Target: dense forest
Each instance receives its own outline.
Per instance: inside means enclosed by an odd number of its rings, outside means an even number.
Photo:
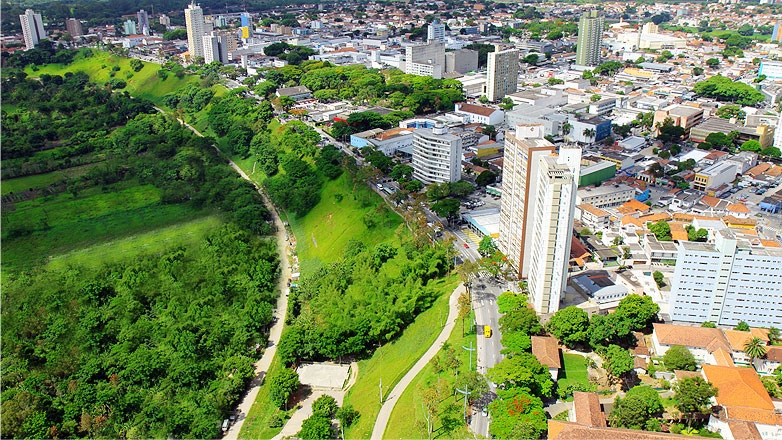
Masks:
[[[279,274],[275,243],[262,236],[273,232],[269,214],[253,186],[236,175],[212,146],[213,140],[197,137],[170,117],[157,113],[149,102],[89,82],[86,74],[42,75],[40,80],[27,79],[21,71],[5,68],[2,88],[3,182],[25,190],[3,195],[2,378],[2,437],[217,438],[221,421],[237,402],[254,373],[252,363],[265,348]],[[47,266],[42,255],[23,251],[33,239],[47,243],[46,255],[58,252],[54,244],[67,242],[71,249],[87,242],[113,244],[124,232],[116,226],[132,220],[141,226],[139,234],[154,231],[161,212],[218,217],[223,225],[209,229],[195,245],[181,245],[175,229],[159,251],[110,260],[95,252],[90,265]],[[35,185],[59,173],[68,176],[40,186]]]

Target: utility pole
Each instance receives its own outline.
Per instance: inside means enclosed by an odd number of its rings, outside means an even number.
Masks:
[[[468,371],[472,371],[472,353],[478,349],[474,348],[473,347],[473,343],[474,342],[470,341],[470,347],[468,348],[464,346],[462,348],[468,351],[469,351],[469,366]]]
[[[382,382],[382,378],[381,376],[379,386],[380,400],[381,406],[383,402],[383,391]]]
[[[467,387],[465,385],[465,390],[461,390],[457,388],[454,390],[464,395],[464,411],[463,409],[464,414],[464,418],[466,421],[466,410],[467,396],[471,394],[471,392],[469,392]]]

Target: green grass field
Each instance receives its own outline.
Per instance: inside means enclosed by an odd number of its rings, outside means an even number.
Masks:
[[[224,222],[216,215],[203,215],[205,216],[183,221],[171,226],[157,228],[149,231],[83,248],[66,253],[53,256],[48,263],[49,269],[59,269],[68,266],[77,266],[89,268],[94,268],[105,262],[114,262],[134,258],[143,254],[157,254],[178,246],[187,247],[199,245],[209,232],[219,227]]]
[[[428,364],[417,376],[400,397],[392,413],[386,430],[382,438],[387,439],[424,439],[428,438],[426,430],[425,413],[420,403],[422,390],[435,384],[439,377],[433,373],[432,368]],[[461,321],[457,322],[447,342],[456,349],[461,363],[460,372],[468,371],[470,365],[469,352],[460,347],[469,347],[471,342],[476,348],[476,333],[470,329],[471,318],[468,318],[465,325],[465,336],[462,336],[462,330]],[[460,424],[454,429],[449,430],[438,421],[433,427],[434,431],[433,436],[437,438],[468,438],[472,436],[465,424]],[[445,400],[440,404],[441,411],[445,412],[448,406],[456,404],[460,410],[463,404],[461,397],[455,401],[452,397]],[[453,373],[444,372],[440,374],[441,379],[451,381],[455,380]],[[476,355],[473,351],[472,362],[472,368],[475,369]]]
[[[69,168],[48,173],[34,175],[4,180],[0,184],[2,195],[24,191],[31,189],[45,188],[49,186],[63,181],[67,179],[77,177],[83,175],[94,165],[86,165]]]
[[[428,349],[439,333],[448,314],[448,298],[459,282],[456,275],[437,282],[438,290],[443,292],[441,296],[430,309],[420,314],[401,336],[392,343],[379,348],[372,357],[358,362],[358,379],[345,397],[345,403],[350,404],[361,413],[361,417],[345,433],[345,438],[358,439],[365,439],[370,437],[380,407],[379,394],[379,385],[382,377],[384,393],[390,392],[396,384]]]
[[[564,353],[563,356],[563,364],[564,368],[560,370],[560,377],[558,381],[558,386],[563,386],[568,383],[577,383],[585,386],[589,386],[586,359],[582,356],[576,354]]]
[[[272,438],[280,432],[283,427],[271,428],[269,424],[274,415],[277,414],[287,419],[293,410],[285,411],[276,408],[270,404],[269,390],[270,386],[267,382],[263,382],[255,401],[250,410],[239,434],[239,439],[268,439]],[[279,361],[279,358],[275,356],[265,377],[276,373],[279,369],[283,367]],[[262,402],[265,404],[258,404]]]
[[[360,240],[369,248],[383,242],[399,243],[395,236],[395,231],[402,222],[401,218],[389,208],[378,221],[378,226],[369,230],[362,221],[365,214],[375,210],[384,203],[381,198],[364,185],[356,185],[355,191],[348,175],[344,173],[337,180],[326,182],[321,194],[321,202],[305,217],[298,219],[288,215],[288,220],[297,238],[297,252],[302,263],[301,270],[305,273],[313,271],[325,263],[334,261],[341,257],[345,246],[351,240]],[[360,201],[362,197],[368,197],[373,202],[367,207],[362,207]]]
[[[90,189],[99,193],[92,195],[87,190],[75,200],[71,194],[62,194],[40,198],[18,204],[16,212],[3,212],[3,229],[24,227],[26,221],[37,229],[29,235],[14,239],[8,238],[3,239],[3,270],[21,269],[34,266],[47,259],[88,247],[99,245],[111,240],[116,240],[152,231],[160,227],[168,227],[202,217],[211,213],[196,210],[186,205],[159,205],[159,189],[147,186],[124,188],[113,193],[100,193],[98,188]],[[46,228],[41,228],[45,222]]]
[[[85,58],[78,55],[70,65],[52,64],[38,67],[35,71],[29,66],[25,71],[32,77],[37,77],[43,74],[62,75],[67,72],[75,72],[79,71],[87,73],[92,81],[101,84],[111,80],[112,66],[119,66],[120,70],[116,72],[114,78],[126,81],[127,86],[124,90],[134,96],[149,99],[157,104],[161,103],[162,96],[178,90],[189,83],[198,82],[199,78],[195,76],[186,76],[180,79],[170,73],[165,81],[156,76],[160,66],[156,64],[144,62],[144,67],[138,72],[134,72],[130,66],[130,58],[122,58],[104,51],[92,50],[93,56]],[[126,77],[129,73],[133,75],[130,79]]]

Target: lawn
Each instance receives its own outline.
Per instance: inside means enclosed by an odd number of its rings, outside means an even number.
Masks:
[[[74,72],[81,71],[87,73],[93,82],[101,84],[113,79],[110,75],[114,66],[119,66],[121,70],[114,72],[114,78],[125,81],[128,85],[122,90],[128,92],[135,97],[140,97],[148,99],[158,104],[162,104],[162,96],[180,89],[189,83],[201,80],[197,76],[187,75],[180,79],[170,73],[166,80],[161,80],[157,75],[157,71],[161,68],[157,64],[144,62],[144,67],[138,72],[134,72],[130,66],[130,58],[122,58],[101,50],[92,50],[93,56],[88,58],[78,55],[70,65],[57,64],[50,64],[43,66],[36,66],[37,71],[28,66],[25,71],[32,77],[37,77],[43,74],[62,75],[67,72]]]
[[[380,207],[386,206],[380,197],[363,184],[356,185],[354,190],[349,174],[345,173],[337,179],[326,183],[321,193],[321,202],[303,218],[287,217],[297,239],[297,252],[302,263],[301,269],[303,273],[311,273],[323,264],[337,260],[341,257],[346,244],[351,240],[359,240],[371,248],[380,243],[389,242],[399,243],[394,233],[402,222],[401,218],[389,208],[383,209],[377,215],[378,225],[370,230],[363,222],[364,215],[372,215]],[[362,199],[370,201],[369,206],[362,206]]]
[[[246,417],[239,435],[239,439],[268,439],[272,438],[280,432],[283,427],[271,428],[269,425],[271,420],[276,413],[287,420],[292,411],[284,411],[276,408],[271,404],[269,394],[271,388],[265,380],[259,391],[255,401]],[[275,374],[282,366],[277,356],[275,356],[265,377]]]
[[[87,247],[103,244],[106,240],[115,240],[152,231],[160,227],[172,226],[210,214],[187,205],[163,205],[159,204],[160,190],[149,185],[131,186],[133,182],[128,181],[119,183],[113,192],[102,192],[101,188],[91,188],[83,192],[76,198],[67,193],[43,197],[16,204],[15,210],[4,210],[2,218],[4,237],[2,246],[3,256],[3,269],[31,267],[46,259]],[[29,231],[16,238],[8,238],[15,231]]]
[[[212,231],[219,227],[224,222],[216,215],[205,215],[202,217],[183,221],[171,226],[162,227],[130,236],[72,251],[64,254],[53,256],[48,263],[49,269],[59,269],[67,266],[96,267],[107,262],[114,262],[137,257],[142,254],[155,254],[163,252],[174,247],[186,247],[199,246],[202,240]]]
[[[392,343],[383,346],[376,350],[372,357],[358,362],[358,378],[345,397],[345,403],[352,405],[362,414],[356,423],[345,432],[345,438],[358,439],[365,439],[370,437],[380,407],[379,394],[379,386],[382,380],[384,394],[392,390],[395,385],[428,349],[439,333],[448,314],[448,302],[450,295],[459,283],[457,276],[452,276],[446,279],[437,281],[435,285],[442,294],[430,309],[420,314],[412,324],[406,328],[402,335]]]
[[[80,176],[86,173],[93,165],[87,165],[79,166],[51,172],[10,179],[1,181],[2,195],[21,192],[31,189],[45,188],[68,179]]]
[[[590,385],[588,378],[586,359],[582,356],[576,354],[564,353],[563,356],[564,365],[559,374],[558,386],[563,386],[568,383],[577,383],[586,386]]]
[[[435,384],[439,378],[434,372],[429,364],[416,377],[399,399],[392,413],[386,430],[382,438],[391,439],[424,439],[428,438],[424,411],[420,403],[422,390]],[[434,426],[434,437],[443,438],[467,438],[473,436],[466,424],[461,422],[463,400],[461,396],[456,400],[449,398],[440,403],[441,413],[451,415],[450,423],[446,422],[447,427],[439,421]],[[460,372],[468,371],[470,363],[469,352],[460,347],[469,347],[471,342],[475,348],[476,333],[469,328],[472,318],[467,318],[466,333],[463,337],[461,323],[457,322],[448,340],[448,344],[456,348],[461,363]],[[440,378],[452,382],[456,379],[452,372],[442,372]],[[476,364],[476,353],[473,352],[472,361],[473,371]],[[458,416],[458,420],[452,420],[454,412]],[[455,403],[457,408],[452,408]]]

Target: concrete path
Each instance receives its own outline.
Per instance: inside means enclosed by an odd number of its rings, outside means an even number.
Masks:
[[[244,422],[256,398],[266,373],[270,366],[276,351],[284,325],[288,302],[288,291],[287,282],[291,273],[288,255],[290,251],[287,231],[276,209],[267,196],[249,177],[243,170],[214,145],[215,149],[225,158],[230,166],[244,179],[251,182],[262,197],[265,204],[271,215],[277,231],[275,235],[278,245],[278,251],[280,255],[280,265],[281,273],[278,283],[279,295],[274,313],[277,320],[270,329],[269,342],[262,356],[254,365],[256,377],[252,380],[249,388],[237,408],[237,418],[235,423],[231,425],[224,438],[230,440],[237,440]],[[197,135],[203,137],[199,131],[183,120],[177,119]],[[165,113],[162,109],[155,107],[158,111]]]
[[[453,292],[449,301],[449,313],[445,325],[437,338],[426,352],[397,384],[386,397],[378,415],[372,432],[371,439],[376,440],[382,439],[394,407],[398,399],[417,375],[439,351],[450,335],[454,327],[458,312],[458,298],[465,290],[464,285],[460,284]]]

